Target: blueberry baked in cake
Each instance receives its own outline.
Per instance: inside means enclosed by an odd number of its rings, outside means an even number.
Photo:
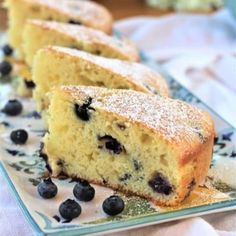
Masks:
[[[139,61],[139,54],[137,49],[134,44],[130,42],[126,39],[120,40],[111,36],[109,36],[102,32],[97,30],[80,25],[74,25],[66,23],[62,23],[53,21],[33,20],[28,20],[25,25],[23,33],[23,46],[24,56],[26,61],[29,66],[32,66],[34,56],[38,49],[51,45],[62,46],[76,49],[89,52],[90,53],[110,58],[116,58],[124,60],[133,61]]]
[[[96,3],[91,1],[75,0],[31,0],[5,0],[5,6],[8,10],[9,24],[9,36],[10,44],[15,48],[21,51],[22,37],[22,31],[25,23],[27,19],[36,19],[53,20],[61,22],[65,22],[73,24],[84,25],[96,29],[100,30],[106,33],[111,33],[112,29],[112,17],[108,10],[102,6]]]
[[[88,85],[121,89],[130,89],[153,94],[158,94],[164,96],[168,96],[169,94],[168,86],[164,78],[158,73],[141,64],[115,59],[109,59],[73,49],[61,47],[51,46],[42,49],[38,51],[34,59],[33,72],[33,80],[36,85],[33,95],[36,101],[38,110],[40,112],[47,109],[48,100],[46,95],[52,87],[60,85]]]
[[[47,155],[54,177],[63,173],[73,177],[78,177],[88,181],[144,197],[162,205],[175,205],[183,201],[196,186],[203,181],[207,173],[211,160],[214,135],[214,125],[210,116],[206,113],[181,101],[159,96],[155,96],[130,90],[118,90],[85,86],[61,86],[53,89],[50,95],[50,101],[48,121],[48,132],[44,138],[44,151]]]

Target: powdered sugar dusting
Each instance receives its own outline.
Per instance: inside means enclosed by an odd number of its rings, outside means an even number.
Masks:
[[[154,96],[129,90],[111,90],[103,88],[89,87],[80,86],[76,87],[70,86],[65,86],[61,88],[73,95],[74,99],[84,99],[89,96],[93,98],[93,106],[94,108],[98,107],[107,111],[123,117],[130,123],[139,123],[143,126],[162,136],[165,140],[180,144],[183,143],[191,148],[191,145],[195,145],[196,143],[201,144],[214,134],[214,127],[211,117],[204,112],[182,101],[171,99],[158,96]],[[200,139],[204,136],[204,140]]]
[[[95,66],[96,67],[100,67],[108,71],[112,71],[113,75],[118,75],[133,84],[136,84],[137,87],[139,87],[139,91],[150,93],[159,94],[163,96],[168,96],[169,92],[167,83],[163,77],[157,72],[151,69],[146,66],[133,62],[124,61],[117,59],[110,59],[93,55],[85,52],[68,48],[53,46],[43,50],[48,50],[55,51],[59,56],[66,55],[77,58],[81,60],[87,61],[87,64],[91,67]]]
[[[111,15],[106,8],[101,5],[91,1],[75,0],[60,0],[58,3],[58,0],[36,0],[32,1],[26,0],[26,2],[30,2],[30,4],[37,6],[46,7],[61,13],[72,19],[77,19],[83,23],[90,26],[94,26],[94,28],[103,29],[108,32],[111,28],[112,21],[112,17]]]
[[[30,24],[43,28],[54,31],[64,34],[85,45],[89,47],[99,48],[99,50],[110,50],[111,56],[117,54],[121,56],[123,60],[124,59],[132,61],[138,61],[139,59],[138,51],[134,44],[129,41],[125,39],[121,40],[107,35],[101,31],[90,28],[80,25],[75,25],[63,23],[52,21],[34,20],[30,20],[29,23]]]

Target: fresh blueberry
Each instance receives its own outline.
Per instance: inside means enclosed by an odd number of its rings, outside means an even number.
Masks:
[[[11,73],[12,69],[12,65],[7,61],[2,61],[0,64],[0,74],[3,76],[9,75]]]
[[[11,139],[13,143],[21,145],[25,144],[28,138],[28,134],[25,130],[21,129],[16,130],[12,131],[10,135],[10,139]]]
[[[4,45],[2,49],[5,56],[11,56],[13,52],[13,50],[11,46],[6,44],[7,45]]]
[[[73,193],[76,198],[81,201],[86,201],[84,202],[90,201],[94,198],[95,194],[95,190],[87,181],[83,180],[80,181],[74,186]]]
[[[49,199],[55,197],[58,191],[57,186],[52,182],[51,178],[46,178],[48,179],[45,179],[37,186],[38,192],[41,197],[45,199]]]
[[[111,216],[117,215],[117,214],[121,213],[124,209],[125,205],[123,200],[118,196],[113,195],[106,199],[105,200],[103,203],[102,208],[103,206],[103,211],[107,214]]]
[[[74,200],[68,199],[62,203],[59,208],[60,215],[65,219],[70,220],[71,220],[77,217],[81,214],[81,206]]]
[[[32,81],[30,81],[24,80],[25,86],[30,89],[36,88],[35,87],[35,83]]]
[[[23,108],[22,104],[17,100],[13,99],[15,100],[10,100],[7,102],[2,110],[2,112],[3,112],[8,115],[11,116],[16,116],[20,114],[22,112]]]
[[[161,173],[157,172],[158,173],[155,173],[154,177],[148,182],[149,186],[153,189],[153,191],[167,195],[169,195],[173,190],[173,189],[169,182]]]

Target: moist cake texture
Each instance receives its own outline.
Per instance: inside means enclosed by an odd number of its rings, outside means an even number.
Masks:
[[[106,33],[111,33],[112,29],[112,17],[108,10],[102,6],[96,3],[91,1],[75,0],[60,0],[58,3],[58,0],[5,0],[5,5],[8,10],[9,22],[9,37],[10,43],[14,48],[21,49],[22,39],[22,33],[24,25],[27,19],[36,19],[53,20],[61,22],[67,22],[73,24],[81,24],[93,28],[100,30]]]
[[[33,95],[37,103],[38,112],[47,109],[48,100],[46,95],[52,87],[60,85],[88,85],[121,89],[131,89],[147,93],[158,94],[164,96],[168,96],[169,92],[167,84],[164,78],[158,73],[141,64],[114,59],[110,59],[93,55],[91,54],[73,49],[53,46],[51,47],[44,48],[38,51],[34,59],[33,72],[33,80],[36,85]]]
[[[44,138],[44,151],[47,155],[54,177],[62,173],[74,177],[78,177],[89,181],[148,198],[158,204],[165,205],[175,205],[183,201],[196,186],[203,181],[207,173],[211,160],[214,135],[214,127],[211,117],[206,113],[181,101],[159,96],[155,96],[130,90],[115,90],[95,87],[77,86],[64,86],[54,88],[50,95],[50,101],[48,121],[48,132]]]
[[[23,49],[26,61],[29,66],[32,66],[33,58],[38,49],[51,45],[62,46],[76,49],[89,52],[93,54],[110,58],[116,58],[124,60],[133,61],[139,61],[139,56],[137,48],[132,43],[125,39],[121,40],[107,35],[101,31],[79,25],[72,25],[72,24],[49,21],[37,20],[28,20],[24,28],[23,35]]]

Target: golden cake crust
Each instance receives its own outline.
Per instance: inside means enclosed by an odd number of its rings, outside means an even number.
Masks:
[[[49,31],[56,32],[56,34],[66,35],[68,37],[83,45],[93,51],[98,53],[104,49],[110,51],[111,57],[115,58],[115,57],[126,60],[131,61],[139,61],[139,54],[137,49],[135,45],[125,38],[120,40],[116,38],[107,35],[101,31],[90,28],[80,25],[74,25],[66,23],[62,23],[53,21],[33,20],[28,20],[26,26],[25,31],[28,27],[35,26],[39,28],[42,28],[45,32]],[[26,41],[26,39],[23,40]]]
[[[50,46],[40,50],[41,51],[50,51],[56,55],[60,58],[69,57],[73,60],[82,60],[86,62],[88,69],[93,69],[93,67],[100,67],[100,70],[104,70],[119,76],[123,77],[136,87],[139,88],[138,91],[146,92],[147,93],[158,94],[162,96],[170,96],[169,91],[167,83],[163,77],[157,72],[141,64],[133,62],[118,60],[120,59],[110,59],[97,56],[84,52],[73,49],[61,47],[54,46]]]
[[[110,90],[103,88],[79,86],[60,86],[52,90],[61,93],[61,97],[65,99],[68,95],[74,102],[83,103],[85,99],[91,97],[93,109],[105,112],[115,120],[125,120],[131,127],[134,123],[139,130],[148,130],[153,133],[153,137],[160,137],[176,155],[177,168],[181,171],[181,180],[178,184],[178,190],[174,198],[165,203],[151,197],[143,192],[130,192],[149,199],[158,204],[165,205],[175,205],[179,203],[188,196],[191,191],[203,181],[207,174],[211,160],[214,135],[214,124],[210,115],[184,102],[159,96],[151,96],[148,94],[127,90]],[[88,179],[91,182],[111,187],[125,192],[129,192],[125,186],[108,184],[93,178]],[[84,178],[79,174],[73,177]]]
[[[39,9],[43,11],[46,9],[51,11],[55,11],[56,13],[61,14],[71,19],[71,20],[78,21],[85,25],[89,26],[108,33],[112,33],[112,24],[113,20],[111,15],[107,9],[101,5],[94,2],[89,1],[77,0],[60,0],[60,5],[57,0],[5,0],[5,6],[8,7],[13,4],[17,1],[17,3],[26,4],[32,10]]]

